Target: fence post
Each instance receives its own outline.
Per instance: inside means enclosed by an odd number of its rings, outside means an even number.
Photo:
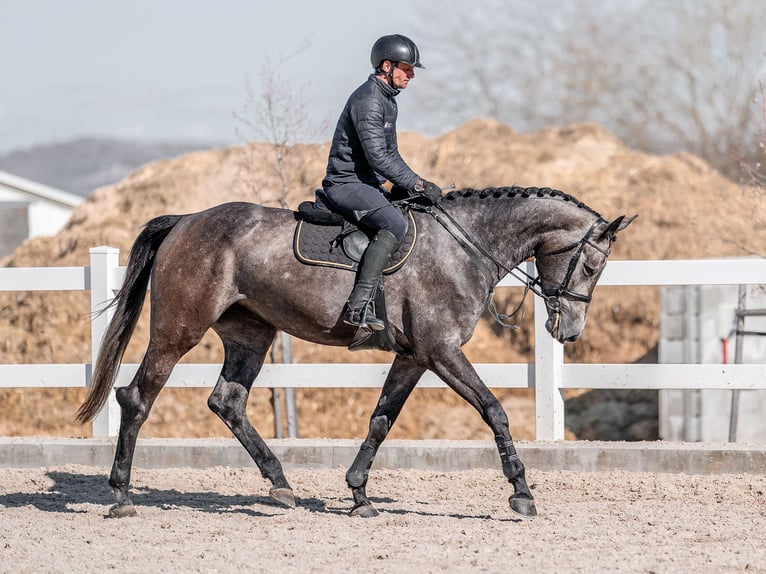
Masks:
[[[565,409],[563,393],[561,386],[563,379],[563,345],[552,338],[545,328],[547,313],[544,299],[535,296],[534,318],[535,322],[535,335],[534,339],[535,353],[534,376],[535,382],[536,440],[564,440],[564,421]]]
[[[114,292],[119,286],[113,285],[115,272],[119,264],[119,249],[107,246],[99,246],[90,249],[90,290],[91,312],[91,366],[88,384],[91,382],[94,368],[97,361],[103,337],[112,318],[114,313],[111,307],[98,314],[114,298]],[[94,437],[117,436],[119,429],[120,409],[112,389],[106,404],[94,419],[92,429]]]
[[[285,387],[285,402],[287,421],[288,438],[298,438],[298,416],[297,409],[295,388],[289,387]],[[288,364],[292,364],[292,340],[290,335],[281,331],[282,353],[282,362]]]

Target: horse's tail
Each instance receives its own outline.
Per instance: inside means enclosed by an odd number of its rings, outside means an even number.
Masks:
[[[117,371],[129,341],[133,333],[142,309],[152,269],[158,248],[183,216],[177,215],[166,215],[155,218],[148,222],[132,246],[123,285],[109,306],[115,306],[115,312],[104,336],[86,399],[76,413],[76,419],[83,423],[92,420],[105,404],[116,377]]]

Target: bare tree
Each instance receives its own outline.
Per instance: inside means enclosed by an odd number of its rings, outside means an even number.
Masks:
[[[265,57],[256,86],[249,77],[246,82],[246,100],[243,111],[233,113],[237,124],[237,134],[246,146],[246,152],[243,156],[242,174],[255,190],[255,182],[261,177],[264,170],[276,176],[280,188],[278,193],[268,197],[256,192],[259,202],[266,204],[276,202],[280,207],[288,208],[288,197],[291,191],[291,182],[303,179],[308,161],[299,144],[316,141],[326,132],[327,120],[314,118],[309,115],[306,96],[307,84],[297,85],[284,75],[284,66],[288,61],[309,48],[310,44],[306,39],[299,48],[287,57],[280,57],[274,64],[270,56]],[[274,412],[275,435],[278,439],[285,435],[285,427],[289,436],[294,437],[298,436],[297,407],[295,389],[291,388],[279,389],[273,388],[271,401]],[[292,362],[291,337],[281,331],[276,337],[271,349],[271,362]]]
[[[319,119],[309,116],[306,92],[308,84],[297,84],[283,73],[287,62],[310,47],[310,43],[306,39],[296,51],[273,62],[270,56],[266,54],[256,83],[249,76],[246,81],[246,100],[243,111],[233,113],[237,124],[236,132],[239,138],[248,147],[244,159],[244,172],[251,180],[259,171],[266,170],[276,175],[280,189],[274,200],[281,207],[288,207],[287,200],[291,183],[302,174],[305,168],[305,155],[301,154],[298,144],[315,141],[327,131],[327,118]],[[267,198],[260,198],[264,203],[268,203]]]
[[[525,2],[521,0],[481,0],[469,4],[450,0],[420,4],[421,20],[430,24],[422,32],[424,58],[432,61],[440,74],[423,74],[424,83],[431,84],[434,96],[426,103],[431,122],[424,127],[431,130],[475,117],[495,117],[523,131],[584,121],[599,122],[631,146],[651,152],[689,151],[701,156],[732,177],[739,167],[733,153],[752,141],[750,105],[758,89],[757,79],[766,74],[766,37],[761,30],[766,18],[766,4],[760,0],[625,0],[618,2],[583,0]]]
[[[745,148],[755,152],[750,155],[739,155],[738,159],[740,163],[742,182],[760,194],[766,194],[766,88],[762,81],[759,86],[759,92],[753,103],[753,112],[752,116],[754,128],[754,144]]]

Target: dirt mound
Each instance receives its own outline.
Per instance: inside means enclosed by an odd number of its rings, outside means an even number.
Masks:
[[[632,151],[598,125],[585,124],[522,134],[499,122],[474,121],[434,139],[417,134],[401,134],[401,153],[416,171],[444,184],[455,182],[458,188],[509,185],[553,187],[574,195],[610,219],[624,213],[641,215],[615,246],[612,259],[663,259],[729,256],[762,250],[766,236],[764,207],[696,157],[686,154],[655,156]],[[122,264],[142,224],[156,215],[197,211],[233,199],[277,205],[283,185],[272,165],[267,144],[198,152],[146,165],[118,184],[95,191],[73,214],[69,224],[56,236],[28,241],[3,262],[8,266],[88,266],[88,248],[104,244],[120,247]],[[0,363],[69,363],[90,362],[87,293],[0,293]],[[632,362],[649,353],[657,344],[659,308],[656,288],[597,288],[584,338],[566,349],[569,359],[580,362]],[[85,393],[81,390],[0,389],[0,435],[46,434],[83,436],[90,430],[72,423],[72,414]],[[390,436],[400,438],[489,438],[489,432],[476,414],[450,391],[420,390],[411,399]],[[377,390],[299,390],[298,403],[301,436],[356,437],[365,435],[368,417],[377,397]],[[206,389],[167,389],[162,393],[143,432],[145,436],[225,436],[228,432],[205,407]],[[519,331],[505,332],[483,320],[465,352],[475,362],[531,361],[533,346],[530,320]],[[309,197],[324,173],[327,145],[303,145],[290,148],[291,176],[287,204],[292,207]],[[294,342],[295,362],[388,362],[391,357],[382,353],[348,351]],[[534,437],[533,403],[528,391],[503,391],[498,394],[510,412],[512,432],[519,439]],[[251,415],[266,437],[272,436],[273,423],[266,390],[257,390],[250,402]],[[184,360],[188,362],[216,362],[222,359],[219,341],[211,332]],[[138,363],[147,342],[147,310],[124,359]],[[507,290],[499,296],[499,308],[517,301],[520,292]]]

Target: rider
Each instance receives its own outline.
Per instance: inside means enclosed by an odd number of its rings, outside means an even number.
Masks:
[[[383,270],[400,244],[408,228],[406,219],[388,200],[381,185],[387,180],[410,195],[421,195],[434,204],[441,198],[441,187],[420,177],[402,159],[398,150],[396,129],[397,109],[396,95],[406,87],[415,74],[414,68],[423,68],[416,44],[406,36],[396,34],[380,37],[371,48],[371,63],[375,72],[351,94],[338,121],[330,149],[326,175],[322,183],[324,198],[330,208],[374,235],[362,257],[355,285],[348,299],[343,319],[345,323],[375,331],[384,329],[386,324],[374,315],[371,302]]]

